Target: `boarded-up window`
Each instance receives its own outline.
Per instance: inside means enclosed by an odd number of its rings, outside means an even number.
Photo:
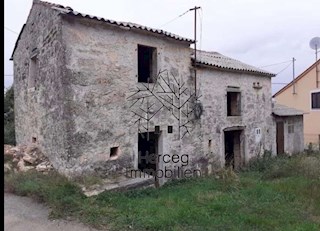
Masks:
[[[239,92],[227,92],[227,116],[240,116],[241,114],[241,93]]]
[[[315,93],[311,93],[311,105],[312,109],[320,109],[320,92],[313,92]]]
[[[140,45],[138,45],[138,82],[152,83],[157,71],[157,64],[156,49],[157,48]]]

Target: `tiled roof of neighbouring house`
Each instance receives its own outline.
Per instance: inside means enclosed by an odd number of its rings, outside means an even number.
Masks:
[[[250,65],[246,64],[242,62],[229,57],[223,55],[217,52],[215,52],[199,51],[201,50],[197,51],[197,65],[203,65],[219,69],[223,69],[231,71],[237,71],[251,73],[272,77],[276,75],[272,73],[271,73]],[[194,61],[194,52],[192,49],[191,53],[193,61]]]
[[[277,115],[278,116],[290,116],[303,115],[304,113],[303,111],[293,108],[288,107],[284,105],[279,104],[275,104],[273,108],[272,109],[273,114]]]

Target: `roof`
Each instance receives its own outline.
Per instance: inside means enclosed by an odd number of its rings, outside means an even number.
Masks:
[[[197,64],[208,66],[220,69],[223,69],[231,71],[239,71],[244,72],[261,75],[270,77],[274,77],[276,75],[274,74],[266,71],[250,65],[244,63],[240,61],[223,55],[217,52],[211,52],[203,51],[199,50],[198,52],[197,50]],[[194,50],[191,55],[194,56]]]
[[[283,92],[291,86],[292,86],[294,82],[297,83],[297,81],[298,81],[308,74],[312,69],[316,67],[316,65],[319,65],[320,63],[320,59],[315,62],[301,74],[285,86],[272,96],[275,97]]]
[[[169,32],[160,29],[156,29],[134,23],[128,22],[124,22],[107,19],[75,11],[70,7],[43,1],[37,0],[33,0],[34,4],[40,4],[55,10],[59,12],[60,14],[64,15],[68,15],[75,16],[81,18],[87,18],[93,20],[101,21],[109,24],[130,29],[135,29],[143,31],[146,31],[154,34],[163,35],[171,39],[172,39],[183,42],[190,43],[188,44],[194,43],[194,39],[185,38]],[[10,59],[11,60],[13,59],[13,55],[17,46],[19,39],[20,41],[20,36],[23,30],[24,29],[22,29],[18,38],[15,45],[12,55]]]
[[[292,116],[303,115],[304,113],[303,111],[293,108],[288,107],[284,105],[279,104],[275,104],[272,110],[273,114],[279,116]]]
[[[21,29],[16,42],[11,56],[9,60],[13,60],[13,55],[17,47],[18,43],[18,41],[19,41],[24,29],[26,25],[27,24],[23,24],[23,25],[22,29]]]

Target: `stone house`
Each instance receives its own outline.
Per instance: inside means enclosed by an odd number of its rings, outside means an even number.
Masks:
[[[194,55],[189,46],[195,41],[163,31],[131,23],[119,22],[79,13],[70,8],[37,0],[34,0],[30,13],[16,43],[12,57],[14,64],[15,112],[16,139],[18,144],[32,142],[38,144],[58,171],[68,176],[95,173],[108,178],[134,172],[140,170],[148,175],[159,174],[157,180],[160,185],[169,178],[208,174],[220,167],[231,165],[235,168],[240,168],[248,162],[250,158],[260,155],[266,150],[276,153],[275,124],[272,114],[271,91],[271,80],[272,74],[215,52],[198,51],[197,60],[193,59]]]

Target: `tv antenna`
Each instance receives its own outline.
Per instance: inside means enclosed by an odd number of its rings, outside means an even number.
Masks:
[[[311,49],[315,50],[315,53],[316,61],[317,63],[318,57],[317,58],[318,50],[319,48],[320,50],[320,37],[315,37],[311,39],[309,44]],[[316,86],[318,89],[319,85],[319,79],[318,75],[319,75],[318,65],[316,64]]]
[[[317,62],[318,58],[317,57],[318,49],[320,49],[320,37],[315,37],[311,39],[309,44],[311,49],[315,50],[316,60]]]

